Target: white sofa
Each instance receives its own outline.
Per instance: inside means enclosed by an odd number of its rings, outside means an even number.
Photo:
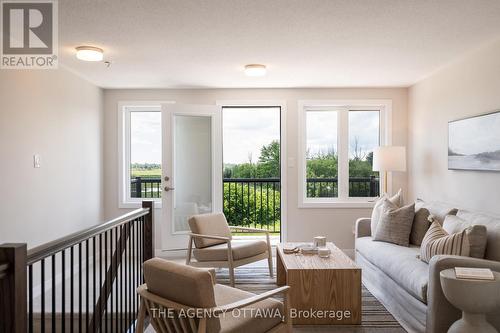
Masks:
[[[425,208],[442,221],[447,213],[455,213],[471,225],[475,224],[486,225],[488,232],[488,241],[486,250],[485,259],[442,255],[433,257],[428,265],[416,257],[421,249],[417,246],[406,247],[372,240],[370,226],[371,219],[367,218],[359,219],[356,223],[355,255],[357,264],[362,268],[363,283],[384,305],[402,325],[409,332],[425,332],[436,333],[445,332],[453,322],[461,317],[461,312],[450,304],[445,298],[441,289],[439,275],[441,270],[458,266],[473,267],[487,267],[500,272],[500,218],[478,213],[473,213],[462,210],[457,210],[450,206],[445,204],[435,202],[425,204]],[[488,316],[488,321],[500,330],[500,310]]]

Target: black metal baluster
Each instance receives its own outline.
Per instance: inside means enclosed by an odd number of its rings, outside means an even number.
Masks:
[[[84,242],[86,242],[85,246],[86,258],[86,323],[85,327],[87,331],[88,330],[89,324],[89,291],[90,287],[89,282],[89,241],[88,239]]]
[[[56,332],[56,316],[55,318],[56,310],[56,292],[55,294],[56,288],[56,284],[55,263],[56,265],[55,259],[55,255],[51,255],[51,282],[52,286],[51,295],[51,305],[52,309],[51,320],[51,324],[52,332]]]
[[[82,332],[82,289],[83,291],[82,284],[82,244],[84,243],[79,243],[79,254],[78,252],[79,257],[78,262],[79,260],[79,283],[78,287],[79,291],[79,314],[78,318],[79,324],[79,332]]]
[[[108,266],[108,231],[105,231],[104,236],[104,271],[105,277],[104,286],[104,304],[105,316],[104,320],[105,330],[106,333],[108,332],[108,308],[107,304],[108,288],[108,283],[109,283],[107,274]]]
[[[97,290],[96,281],[96,239],[94,236],[92,239],[93,263],[93,278],[92,276],[93,284],[93,289],[92,293],[93,297],[93,309],[92,332],[96,332],[96,288]]]
[[[118,309],[119,305],[119,295],[118,291],[119,287],[118,270],[119,269],[118,264],[118,256],[120,252],[119,247],[119,240],[118,236],[120,227],[116,227],[118,228],[115,228],[115,248],[116,253],[115,258],[115,297],[116,295],[115,304],[115,320],[116,327],[119,333],[119,326],[118,317],[119,313]]]
[[[244,182],[241,182],[241,214],[241,222],[245,221],[244,220],[245,215],[244,202]]]
[[[260,228],[264,227],[263,226],[263,192],[262,188],[263,184],[262,182],[259,183],[260,191]]]
[[[230,215],[231,209],[231,182],[228,182],[228,206],[227,210],[228,208],[228,212]]]
[[[266,228],[269,232],[270,227],[269,226],[270,221],[269,220],[269,188],[269,184],[268,182],[264,183],[266,184],[266,220],[267,228]]]
[[[65,250],[61,251],[62,271],[62,282],[61,289],[62,287],[61,302],[61,332],[65,332],[65,305],[66,301],[65,296]]]
[[[238,183],[235,182],[235,196],[234,194],[235,199],[235,203],[234,208],[235,206],[235,212],[238,213],[239,213],[239,209],[238,196]],[[235,218],[241,218],[235,214]]]
[[[29,333],[33,333],[33,270],[32,265],[28,265],[28,282],[29,288],[28,286],[29,298]]]
[[[45,259],[42,259],[41,262],[41,333],[45,333]]]
[[[135,221],[132,221],[132,238],[131,236],[132,244],[132,255],[133,261],[131,262],[132,270],[132,278],[133,282],[132,287],[133,292],[132,296],[133,304],[133,313],[135,317],[136,315],[136,302],[135,291],[137,287],[136,282],[137,284],[136,277],[136,269],[135,260],[136,256],[135,249],[135,226],[137,222],[137,220],[133,220]],[[134,324],[133,329],[134,332],[136,328]]]
[[[250,227],[251,225],[251,215],[250,198],[250,182],[248,182],[246,183],[247,187],[247,219],[248,219],[247,223]]]
[[[254,227],[257,228],[257,193],[256,188],[256,184],[255,180],[253,184],[254,190]]]
[[[70,257],[71,255],[70,262],[70,292],[71,290],[70,297],[70,332],[74,332],[74,280],[74,248],[75,247],[71,246],[70,251]]]
[[[276,182],[275,180],[272,184],[272,189],[273,193],[272,197],[273,203],[272,220],[273,218],[273,232],[276,232],[276,225],[277,227],[276,218]],[[278,231],[279,233],[279,230]]]
[[[124,256],[120,255],[121,259],[120,268],[120,332],[123,332],[123,304],[124,300],[123,291],[123,268],[124,264],[123,261],[123,257]],[[124,234],[125,236],[123,225],[119,228],[121,229],[120,246],[120,253],[121,255],[123,244],[124,238]]]
[[[109,306],[110,312],[110,331],[113,332],[113,321],[114,323],[113,314],[114,314],[113,309],[113,282],[114,278],[113,277],[109,283],[110,299],[110,308]],[[110,229],[110,252],[111,256],[110,261],[110,268],[111,276],[114,277],[115,271],[113,259],[113,253],[116,253],[116,248],[114,251],[113,243],[113,239],[114,229]]]
[[[128,310],[128,305],[129,301],[128,296],[128,283],[129,283],[127,274],[128,266],[127,255],[127,251],[128,231],[127,224],[124,224],[125,234],[126,235],[127,235],[124,240],[125,241],[124,246],[124,259],[123,257],[124,263],[124,275],[125,273],[124,282],[124,308],[125,312],[124,316],[125,322],[125,330],[128,331],[128,321],[129,317]]]
[[[130,223],[127,223],[128,227],[129,238],[128,243],[128,256],[129,258],[128,263],[129,261],[128,270],[128,285],[129,283],[128,291],[129,295],[128,300],[129,298],[129,304],[128,306],[129,310],[129,314],[132,314],[132,291],[133,287],[132,278],[132,239],[130,236],[132,224],[132,222],[128,222]],[[130,315],[129,322],[129,328],[131,324],[132,320],[133,322],[133,317],[134,316]]]
[[[96,315],[99,317],[93,320],[95,324],[96,323],[98,318],[99,322],[97,326],[102,333],[102,317],[103,309],[104,295],[101,294],[101,289],[103,285],[102,280],[102,249],[103,251],[102,242],[102,234],[103,233],[99,234],[99,281],[98,292],[100,303],[99,305],[100,309],[99,313],[94,313],[94,319]],[[95,303],[94,301],[95,307],[97,307],[96,301]],[[95,277],[95,273],[94,271],[94,275]]]
[[[141,220],[140,235],[140,248],[141,252],[140,257],[140,264],[141,272],[140,274],[141,284],[144,284],[144,273],[143,275],[144,269],[144,265],[143,267],[144,259],[144,222],[145,220],[143,216]]]

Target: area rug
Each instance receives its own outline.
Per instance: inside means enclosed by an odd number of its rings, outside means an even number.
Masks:
[[[379,333],[383,332],[390,333],[401,333],[406,332],[395,319],[375,297],[363,285],[362,290],[362,325],[335,325],[301,326],[294,326],[293,332],[338,332],[353,333],[358,332],[369,333],[374,332]],[[258,263],[256,264],[235,268],[235,279],[237,288],[257,294],[259,294],[277,287],[275,278],[269,276],[268,268],[263,264]],[[216,272],[218,282],[224,284],[229,284],[229,277],[227,269],[218,269]]]

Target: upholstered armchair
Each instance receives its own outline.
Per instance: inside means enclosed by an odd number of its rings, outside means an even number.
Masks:
[[[245,332],[251,333],[270,332],[291,332],[291,320],[289,315],[288,286],[279,288],[257,295],[227,286],[215,283],[215,273],[213,269],[198,268],[180,264],[158,258],[148,260],[144,264],[144,272],[145,284],[136,289],[141,298],[139,313],[136,332],[143,333],[145,320],[147,316],[151,325],[157,333],[182,332],[186,333]],[[284,294],[284,304],[270,297],[278,294]]]
[[[271,247],[269,233],[267,230],[251,228],[229,226],[223,213],[216,213],[214,214],[205,214],[192,216],[189,220],[190,234],[186,264],[199,267],[228,268],[231,286],[234,286],[234,268],[267,258],[268,262],[270,276],[273,277],[273,268]],[[266,234],[266,241],[258,240],[241,241],[239,240],[232,240],[231,230],[249,232],[260,232]],[[195,261],[191,261],[194,256]]]

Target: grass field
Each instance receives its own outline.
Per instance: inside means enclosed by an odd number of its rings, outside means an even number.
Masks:
[[[132,169],[131,172],[131,176],[134,177],[142,177],[157,178],[161,178],[161,169],[148,169],[150,170],[142,169]]]

